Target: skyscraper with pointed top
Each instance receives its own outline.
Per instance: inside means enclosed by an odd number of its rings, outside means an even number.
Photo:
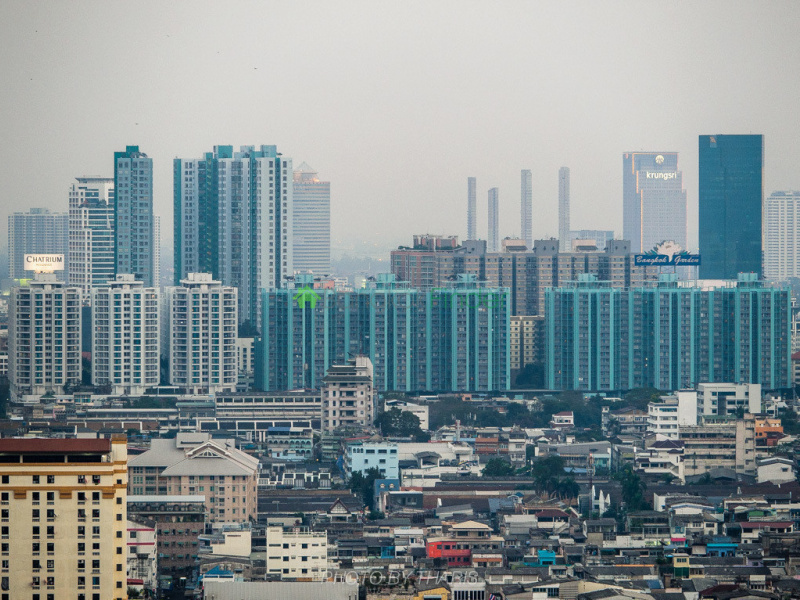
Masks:
[[[521,232],[520,236],[529,250],[533,247],[532,224],[532,174],[530,169],[521,170]]]

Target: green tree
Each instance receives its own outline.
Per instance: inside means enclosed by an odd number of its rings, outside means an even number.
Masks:
[[[489,477],[504,477],[514,475],[515,471],[514,467],[508,462],[500,458],[492,458],[487,462],[482,471],[482,475]]]
[[[566,476],[563,459],[557,455],[549,455],[533,461],[531,465],[530,474],[537,490],[543,491],[556,492],[557,490],[558,482]]]
[[[374,482],[379,479],[383,479],[379,469],[374,467],[367,470],[363,473],[357,471],[352,474],[348,483],[350,490],[356,495],[361,498],[363,503],[370,511],[374,511]]]
[[[622,497],[629,512],[644,510],[650,509],[650,504],[645,500],[646,485],[628,464],[624,470],[617,474],[622,487]]]
[[[514,387],[518,388],[533,389],[543,389],[545,384],[544,367],[541,363],[532,363],[524,366],[517,374],[514,383]]]

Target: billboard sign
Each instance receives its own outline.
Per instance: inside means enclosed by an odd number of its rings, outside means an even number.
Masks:
[[[32,271],[39,273],[51,273],[57,271],[63,271],[65,268],[65,258],[63,254],[24,254],[24,266],[25,270]]]
[[[647,253],[634,255],[634,265],[682,266],[693,266],[700,265],[702,257],[698,254],[690,254],[682,249],[679,245],[674,242],[663,242]]]

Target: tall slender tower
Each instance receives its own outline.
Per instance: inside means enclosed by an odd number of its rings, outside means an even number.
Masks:
[[[292,159],[282,156],[274,145],[240,146],[240,151],[234,153],[233,146],[219,146],[199,159],[174,159],[174,275],[177,286],[191,273],[209,273],[224,286],[232,286],[238,289],[239,319],[259,327],[261,289],[275,289],[285,278],[293,275],[293,176]]]
[[[467,218],[467,239],[472,240],[477,239],[476,222],[476,177],[468,177],[468,195]]]
[[[488,190],[488,241],[487,248],[488,252],[498,252],[500,243],[499,232],[499,189],[495,187]]]
[[[529,250],[533,248],[532,225],[532,174],[530,169],[521,170],[521,232],[520,237],[524,240],[526,245]]]
[[[700,135],[699,140],[699,244],[702,260],[698,275],[703,279],[735,279],[740,272],[762,274],[762,222],[764,143],[763,135]]]
[[[566,252],[570,251],[570,170],[568,167],[560,167],[559,172],[559,247],[561,252]]]
[[[115,226],[115,274],[134,274],[147,287],[154,286],[153,187],[153,170],[152,159],[140,151],[138,146],[127,146],[125,152],[114,152]]]

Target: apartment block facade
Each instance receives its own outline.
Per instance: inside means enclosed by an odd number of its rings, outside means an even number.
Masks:
[[[26,254],[64,254],[68,266],[69,249],[68,236],[68,215],[64,213],[52,213],[48,210],[43,208],[31,208],[27,213],[17,212],[8,215],[8,243],[9,277],[13,279],[23,279],[33,277],[33,271],[26,270],[24,259]],[[56,272],[59,280],[68,281],[68,268],[63,271]]]
[[[80,287],[84,295],[88,296],[93,287],[104,285],[113,280],[115,272],[115,195],[113,178],[79,177],[71,186],[69,192],[69,254],[71,265],[69,280],[70,284]]]
[[[679,284],[673,275],[664,275],[658,285],[624,290],[614,288],[590,275],[585,275],[572,285],[546,290],[546,384],[549,389],[585,390],[623,390],[646,386],[666,390],[694,388],[699,382],[759,383],[765,390],[790,387],[790,293],[789,289],[767,286],[757,280],[755,274],[741,274],[738,280],[712,288]]]
[[[125,439],[7,439],[0,440],[0,504],[2,515],[0,551],[2,558],[0,598],[100,600],[122,600],[127,598],[126,571],[127,567],[126,528],[127,449]]]
[[[389,275],[380,275],[376,284],[368,289],[345,291],[311,288],[311,281],[298,276],[290,287],[264,293],[262,322],[266,325],[258,345],[256,386],[266,391],[286,389],[319,389],[331,365],[343,364],[359,355],[367,356],[372,364],[375,390],[454,390],[485,391],[509,388],[508,338],[509,318],[508,289],[484,287],[467,277],[451,286],[423,291],[408,288]]]

